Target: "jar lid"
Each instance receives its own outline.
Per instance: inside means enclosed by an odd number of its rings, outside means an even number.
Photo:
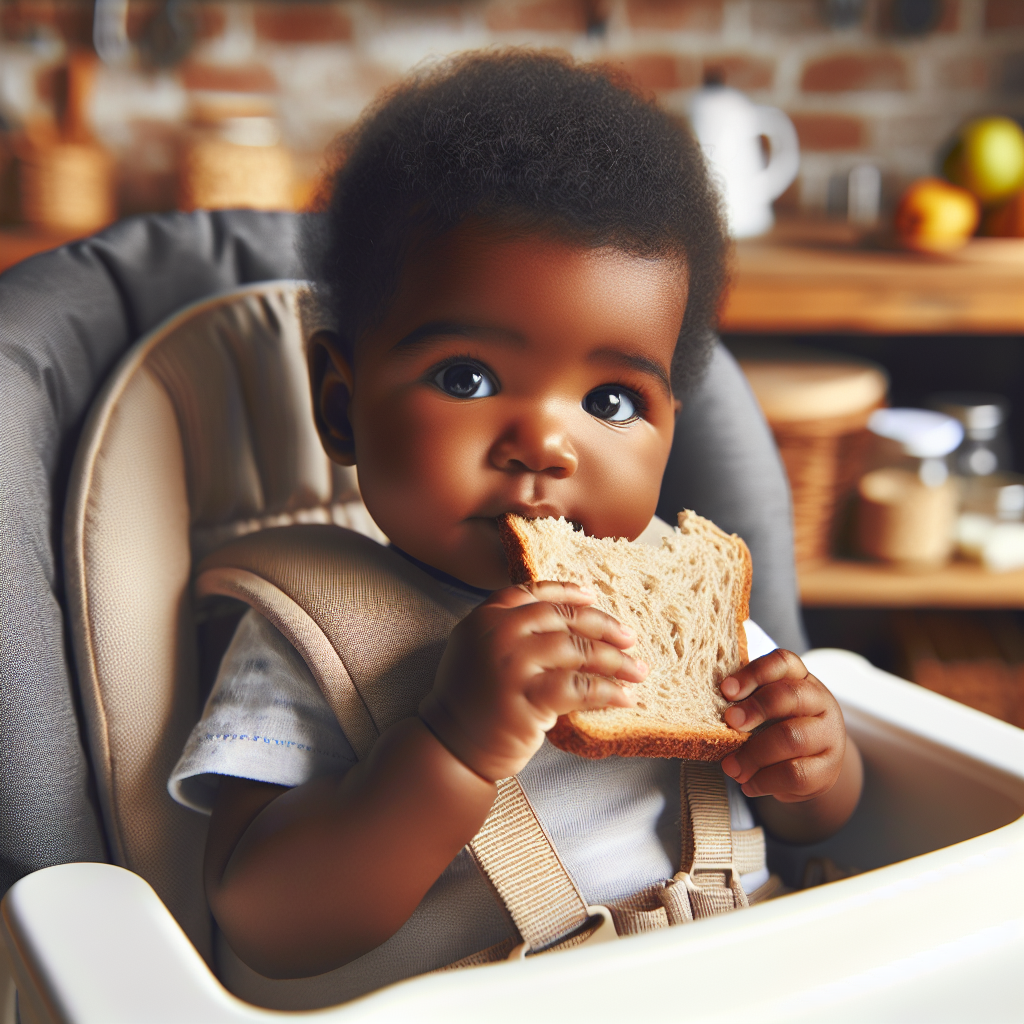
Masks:
[[[936,411],[912,408],[879,409],[872,413],[868,421],[868,428],[872,433],[899,443],[907,456],[927,459],[944,457],[956,449],[963,440],[964,429],[961,423],[952,417]]]

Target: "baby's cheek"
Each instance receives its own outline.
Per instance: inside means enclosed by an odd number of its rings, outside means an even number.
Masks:
[[[617,451],[615,447],[592,453],[593,460],[586,475],[594,481],[587,485],[588,495],[601,494],[601,502],[593,502],[589,531],[598,536],[624,536],[634,540],[648,525],[657,507],[666,456],[656,447],[644,445]]]

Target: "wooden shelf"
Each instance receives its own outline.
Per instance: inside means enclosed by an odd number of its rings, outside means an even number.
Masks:
[[[936,570],[906,570],[879,563],[837,561],[797,566],[802,604],[808,607],[938,608],[975,609],[1024,609],[1024,570],[1004,573],[993,573],[974,563],[956,561]]]
[[[880,243],[870,244],[844,223],[796,221],[780,224],[767,237],[737,242],[734,257],[732,287],[728,295],[721,323],[723,332],[864,332],[888,334],[943,333],[1024,334],[1024,239],[975,239],[950,256],[932,256],[883,248]]]
[[[52,234],[43,234],[24,227],[0,227],[0,272],[33,255],[56,248],[81,236],[80,233]]]

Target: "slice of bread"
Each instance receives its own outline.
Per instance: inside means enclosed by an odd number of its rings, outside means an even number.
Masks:
[[[563,518],[530,520],[510,514],[501,519],[500,530],[514,583],[549,580],[587,584],[599,595],[595,605],[635,631],[638,639],[632,654],[651,666],[647,679],[631,688],[637,699],[636,707],[575,711],[560,717],[547,738],[561,749],[594,759],[612,755],[680,758],[716,762],[741,745],[750,735],[727,727],[722,718],[728,703],[717,688],[723,679],[748,662],[745,632],[751,580],[751,559],[745,542],[692,512],[679,513],[679,527],[663,538],[660,547],[619,539],[599,539],[586,536]]]

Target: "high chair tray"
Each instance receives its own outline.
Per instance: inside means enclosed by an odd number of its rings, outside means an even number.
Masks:
[[[892,676],[847,651],[819,650],[806,655],[807,666],[835,692],[867,764],[865,794],[854,818],[836,837],[808,850],[773,845],[769,855],[776,869],[793,878],[808,855],[820,854],[864,871],[859,875],[696,924],[535,959],[411,979],[342,1006],[300,1015],[311,1021],[537,1022],[555,1021],[808,1022],[839,1021],[1020,1022],[1020,979],[1024,942],[1024,732]],[[3,902],[2,921],[25,1024],[143,1024],[147,1022],[258,1022],[294,1016],[245,1005],[222,988],[145,881],[125,870],[102,864],[69,864],[41,870],[15,884]]]

